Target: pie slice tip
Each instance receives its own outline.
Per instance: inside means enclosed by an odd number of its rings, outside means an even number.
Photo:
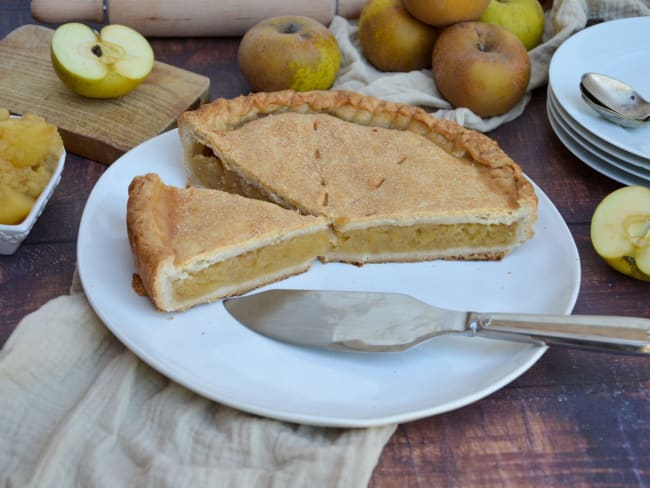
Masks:
[[[157,174],[149,174],[135,177],[130,184],[126,218],[128,239],[134,258],[136,272],[147,294],[158,308],[165,311],[182,310],[198,304],[245,292],[308,270],[314,260],[325,253],[330,246],[331,234],[327,221],[321,217],[305,216],[269,203],[215,190],[195,188],[178,188],[164,184]]]

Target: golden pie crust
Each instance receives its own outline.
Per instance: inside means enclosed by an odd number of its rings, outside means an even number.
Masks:
[[[490,138],[452,122],[435,118],[420,108],[385,101],[351,92],[335,91],[296,92],[280,91],[217,100],[179,117],[179,127],[188,179],[191,185],[213,188],[271,202],[302,213],[326,218],[337,239],[322,259],[356,263],[437,259],[500,259],[533,235],[533,226],[537,216],[537,199],[531,184],[523,175],[519,166]]]
[[[177,188],[164,184],[156,173],[135,177],[130,185],[127,207],[127,224],[128,238],[135,260],[135,267],[145,291],[159,309],[168,311],[185,309],[194,305],[245,292],[260,286],[306,271],[317,257],[325,254],[330,245],[331,233],[326,218],[305,216],[269,203],[215,190],[195,188]]]

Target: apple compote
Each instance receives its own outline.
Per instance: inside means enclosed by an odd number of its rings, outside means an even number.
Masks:
[[[7,109],[0,109],[0,224],[16,225],[23,221],[30,211],[36,200],[48,183],[63,152],[63,143],[56,127],[37,115],[27,114],[20,118],[11,118]]]

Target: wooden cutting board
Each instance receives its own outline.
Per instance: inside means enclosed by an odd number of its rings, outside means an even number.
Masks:
[[[159,62],[155,63],[153,70],[144,82],[129,94],[114,100],[97,100],[81,97],[73,93],[58,79],[51,65],[49,46],[54,30],[36,25],[25,25],[13,31],[0,42],[0,106],[20,115],[29,112],[40,115],[59,128],[67,151],[109,165],[126,151],[166,130],[175,127],[177,118],[181,113],[206,101],[209,95],[209,78]]]

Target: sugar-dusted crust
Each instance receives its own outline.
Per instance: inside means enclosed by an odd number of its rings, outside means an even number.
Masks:
[[[326,219],[317,217],[305,216],[266,202],[246,198],[215,190],[192,188],[182,189],[165,185],[155,173],[134,178],[129,187],[129,197],[127,207],[127,230],[137,272],[147,293],[159,309],[168,311],[188,308],[193,305],[244,292],[261,285],[280,280],[308,269],[312,262],[324,249],[315,249],[310,259],[277,273],[260,276],[257,282],[235,283],[190,301],[180,302],[174,297],[172,282],[185,274],[200,270],[214,263],[232,258],[250,251],[301,235],[328,230]]]
[[[518,223],[517,235],[513,246],[468,253],[466,257],[500,257],[533,235],[533,225],[537,216],[537,199],[531,184],[523,175],[518,165],[489,137],[449,121],[438,119],[418,108],[342,91],[321,91],[301,93],[282,91],[271,93],[258,93],[233,99],[220,99],[180,116],[179,125],[188,177],[192,184],[201,185],[203,180],[192,165],[198,147],[208,147],[219,167],[219,187],[251,197],[265,199],[307,214],[326,216],[340,232],[385,224],[408,225],[415,223]],[[401,257],[395,260],[429,259],[425,256]],[[354,261],[354,257],[339,257],[343,260]],[[377,260],[394,260],[390,255]],[[457,258],[457,253],[442,257]]]

